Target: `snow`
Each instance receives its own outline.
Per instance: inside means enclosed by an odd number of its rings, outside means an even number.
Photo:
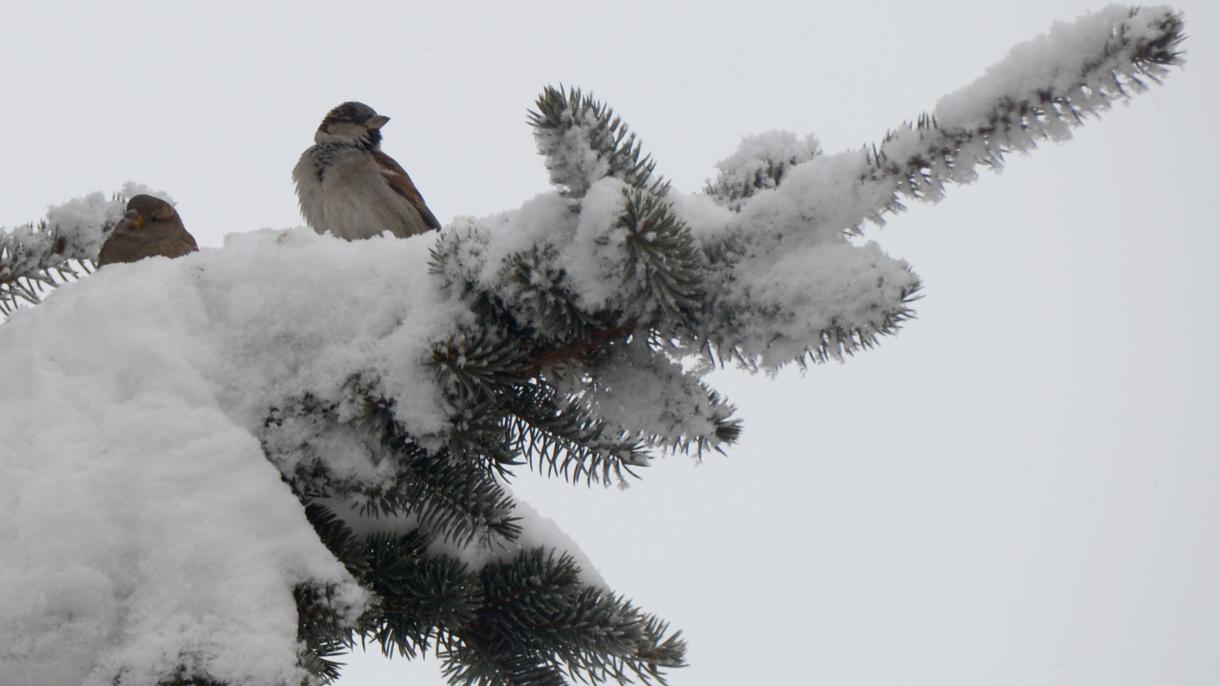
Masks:
[[[428,270],[435,235],[350,242],[296,229],[230,235],[223,246],[173,260],[161,258],[108,266],[86,280],[64,286],[40,307],[17,312],[0,330],[0,378],[23,392],[0,398],[0,517],[0,559],[12,562],[0,568],[0,664],[8,674],[29,674],[27,683],[142,684],[183,662],[236,685],[284,683],[298,679],[294,584],[337,584],[347,614],[359,613],[364,595],[320,542],[276,468],[291,473],[294,463],[269,464],[257,438],[271,409],[308,393],[325,402],[340,402],[352,377],[377,380],[379,392],[394,399],[398,419],[425,445],[440,446],[449,425],[448,408],[428,360],[435,343],[472,324],[471,311]],[[334,477],[353,484],[376,485],[393,471],[356,437],[340,430],[319,437],[306,422],[268,435],[276,441],[315,441],[312,455],[274,451],[298,459],[324,459]],[[465,547],[440,539],[437,550],[476,566],[543,544],[575,555],[589,584],[605,585],[582,552],[555,525],[518,502],[524,532],[518,541],[480,540]],[[496,240],[470,241],[467,268],[501,275],[505,261],[529,242],[502,228],[542,217],[554,221],[543,228],[577,231],[577,218],[557,195],[530,202],[521,213],[490,218]],[[594,190],[605,206],[584,216],[578,261],[592,259],[620,201],[621,185],[614,181]],[[481,235],[482,227],[452,228],[462,235]],[[76,208],[106,208],[90,199]]]
[[[494,289],[502,286],[505,275],[502,270],[512,256],[530,251],[533,247],[551,244],[552,238],[574,229],[578,216],[574,211],[572,203],[554,191],[538,195],[525,203],[521,208],[481,218],[463,216],[455,218],[446,231],[443,240],[449,239],[451,245],[459,245],[464,252],[455,259],[445,263],[445,267],[461,267],[460,271],[446,273],[450,278],[459,279],[469,278],[485,288]]]
[[[591,109],[581,111],[579,122],[569,115],[563,123],[567,125],[557,129],[543,128],[535,129],[535,139],[539,148],[551,161],[552,180],[559,185],[567,186],[573,196],[581,197],[594,182],[606,176],[609,171],[609,160],[592,147],[590,135],[597,127],[597,117]]]
[[[353,433],[316,434],[308,422],[287,423],[272,441],[315,441],[315,455],[276,450],[280,463],[268,463],[258,439],[270,411],[305,395],[340,404],[352,378],[373,380],[373,391],[392,399],[398,421],[426,448],[444,446],[452,411],[428,361],[435,346],[481,326],[462,293],[466,282],[491,293],[524,324],[548,335],[541,299],[559,290],[587,311],[623,309],[634,293],[624,278],[623,179],[604,178],[610,166],[590,145],[589,115],[564,133],[538,134],[562,189],[537,196],[515,211],[453,221],[443,234],[347,242],[301,229],[234,234],[223,245],[171,261],[161,258],[111,266],[63,289],[37,309],[18,311],[0,330],[0,380],[21,392],[0,396],[0,617],[0,671],[24,684],[128,685],[153,683],[181,663],[237,685],[299,682],[293,587],[304,582],[336,587],[340,612],[352,618],[368,600],[304,519],[301,505],[279,476],[308,458],[326,460],[328,472],[346,483],[376,485],[392,470]],[[977,82],[941,101],[935,116],[944,129],[905,127],[882,143],[879,158],[860,151],[822,155],[816,139],[777,131],[747,138],[720,165],[712,196],[667,191],[666,198],[706,251],[704,329],[662,353],[634,344],[596,369],[552,378],[560,389],[582,400],[609,426],[659,447],[711,437],[725,407],[707,398],[701,365],[683,366],[708,340],[750,367],[773,370],[800,358],[837,358],[871,342],[907,315],[908,300],[920,283],[908,264],[853,236],[863,223],[893,210],[898,192],[936,200],[944,181],[965,182],[1008,149],[1025,150],[1041,138],[1066,137],[1073,112],[1053,109],[999,133],[983,133],[999,105],[1053,89],[1085,113],[1110,105],[1115,71],[1130,78],[1130,39],[1154,36],[1164,11],[1109,8],[1018,48]],[[477,567],[540,544],[576,554],[590,584],[604,586],[595,569],[553,523],[519,503],[525,533],[515,542],[479,540],[465,547],[438,539],[432,549]],[[51,209],[47,216],[73,255],[90,256],[123,206],[96,193]],[[6,239],[48,253],[47,236],[26,226]],[[951,148],[949,128],[975,136],[937,159],[926,153]],[[412,526],[411,516],[372,522],[351,518],[362,526]],[[906,169],[916,162],[928,178],[909,182]],[[1081,89],[1081,65],[1095,63]]]
[[[881,223],[885,214],[900,209],[898,194],[930,201],[939,201],[948,182],[968,183],[976,179],[979,165],[998,167],[1008,150],[1027,151],[1043,139],[1064,140],[1083,115],[1097,113],[1142,88],[1141,78],[1159,78],[1164,66],[1134,60],[1149,43],[1164,37],[1175,21],[1167,8],[1132,9],[1115,5],[1072,22],[1056,24],[1047,35],[1019,45],[975,82],[939,101],[932,122],[904,126],[887,136],[874,155],[862,150],[822,155],[815,138],[775,131],[744,139],[736,152],[718,164],[719,176],[708,188],[726,210],[737,210],[736,215],[717,215],[696,201],[675,195],[675,207],[704,243],[725,245],[727,257],[714,265],[714,309],[721,324],[713,338],[747,364],[772,370],[811,351],[816,359],[835,358],[872,343],[874,336],[908,316],[907,304],[920,282],[905,262],[888,257],[876,244],[857,245],[849,239],[867,221]]]
[[[713,404],[700,380],[710,370],[709,366],[695,362],[690,370],[660,352],[653,352],[638,338],[597,369],[597,377],[589,379],[572,377],[553,379],[557,386],[573,394],[583,394],[601,417],[624,435],[638,435],[655,444],[672,445],[694,438],[702,438],[711,449],[717,448],[715,420],[726,417],[728,411]]]
[[[360,610],[364,596],[320,542],[276,469],[265,459],[255,434],[272,405],[307,389],[321,395],[338,390],[350,373],[377,370],[411,429],[425,435],[444,426],[431,375],[419,364],[434,331],[441,336],[461,317],[426,279],[427,240],[376,239],[351,244],[303,230],[234,236],[225,246],[172,261],[161,258],[107,267],[88,279],[68,285],[37,309],[17,312],[0,330],[0,377],[19,392],[0,396],[0,429],[4,450],[0,465],[0,560],[0,666],[17,683],[147,684],[182,660],[197,661],[216,678],[238,684],[291,682],[298,677],[294,585],[303,582],[338,585],[348,613]]]
[[[802,139],[792,132],[784,131],[772,131],[744,137],[734,154],[716,164],[719,173],[713,187],[736,200],[739,193],[755,188],[774,188],[778,186],[788,168],[808,161],[821,154],[820,142],[811,134]],[[732,206],[736,209],[739,203],[734,202]]]
[[[823,353],[835,360],[871,342],[870,335],[888,328],[892,316],[906,312],[906,297],[918,287],[918,278],[904,261],[887,256],[875,242],[859,246],[846,242],[834,242],[815,246],[795,247],[772,259],[751,259],[743,261],[735,271],[738,279],[722,297],[723,307],[739,314],[734,327],[724,330],[724,342],[737,347],[753,364],[773,371],[812,351],[817,362]]]
[[[793,167],[777,189],[761,191],[743,205],[740,222],[755,233],[781,236],[780,241],[822,242],[838,240],[846,233],[854,230],[889,201],[893,194],[893,187],[887,183],[860,183],[871,171],[863,151],[850,151],[831,155],[825,155]]]
[[[0,399],[0,432],[5,450],[0,466],[0,559],[20,561],[2,568],[0,659],[9,674],[29,674],[27,683],[144,684],[183,662],[234,684],[287,682],[299,677],[292,588],[301,582],[339,586],[347,614],[359,612],[364,595],[318,540],[276,468],[291,472],[294,464],[269,464],[257,439],[270,410],[307,393],[323,401],[342,402],[345,386],[354,376],[376,380],[379,392],[394,399],[397,418],[425,445],[442,445],[449,411],[428,360],[434,345],[477,323],[461,297],[428,270],[436,236],[349,242],[299,229],[231,235],[223,246],[173,260],[158,258],[106,267],[90,278],[65,286],[37,309],[17,312],[0,330],[0,378],[24,392]],[[511,300],[530,295],[507,275],[514,256],[542,246],[584,306],[596,308],[621,295],[621,231],[615,221],[623,205],[623,182],[607,178],[592,185],[579,211],[557,193],[537,197],[515,212],[456,222],[438,241],[462,249],[455,259],[441,261],[445,274],[470,276]],[[791,240],[789,266],[768,270],[768,259],[747,260],[737,277],[749,295],[740,305],[793,302],[776,349],[790,360],[810,339],[809,327],[872,306],[850,298],[878,274],[840,256],[839,232],[821,232],[818,240]],[[587,399],[612,424],[668,444],[712,435],[721,408],[709,402],[697,371],[640,350],[603,370]],[[732,222],[704,202],[678,201],[689,218],[711,217],[696,233],[714,237],[739,220],[758,223],[757,236],[796,231],[815,214],[834,225],[842,215],[812,188],[838,168],[794,168],[788,183],[755,197]],[[529,546],[548,545],[576,555],[589,583],[605,586],[591,564],[554,524],[518,504],[526,531],[518,541],[482,541],[466,547],[439,540],[439,550],[474,566],[504,559]],[[336,477],[357,484],[378,484],[389,468],[354,438],[339,431],[316,451]],[[83,225],[111,208],[95,198],[77,201],[61,214]],[[759,315],[748,332],[761,352],[776,342],[776,323]],[[275,440],[315,439],[308,426],[290,427]],[[826,241],[839,247],[816,260]],[[759,242],[760,256],[781,247]],[[873,265],[882,261],[875,249],[868,250]]]
[[[836,358],[870,343],[876,332],[889,329],[895,317],[905,316],[909,294],[918,289],[918,278],[904,261],[889,257],[876,243],[858,244],[851,239],[865,221],[877,219],[893,200],[897,184],[891,176],[875,175],[864,150],[813,155],[817,145],[808,138],[809,160],[788,167],[777,187],[764,184],[739,201],[739,211],[724,219],[685,199],[677,204],[697,236],[708,242],[724,241],[733,257],[714,266],[712,295],[722,323],[713,337],[752,367],[774,370],[813,352],[813,359]],[[731,160],[755,159],[753,149],[770,150],[750,138]],[[771,133],[762,140],[796,141],[796,136]],[[698,224],[705,216],[710,220],[707,228]]]
[[[572,237],[563,248],[562,262],[565,266],[569,283],[581,306],[590,312],[608,306],[623,280],[622,266],[627,260],[627,229],[617,223],[626,203],[626,184],[616,178],[608,177],[594,182],[582,201],[580,215]]]
[[[1049,90],[1071,96],[1074,105],[1088,113],[1106,109],[1117,94],[1113,73],[1117,72],[1129,77],[1138,75],[1131,65],[1130,45],[1137,41],[1155,39],[1164,31],[1156,25],[1172,10],[1166,6],[1140,8],[1133,13],[1128,6],[1112,5],[1071,22],[1056,22],[1048,33],[1015,46],[1005,59],[987,69],[983,76],[959,90],[942,98],[935,108],[935,115],[941,126],[951,129],[973,129],[986,124],[995,107],[1006,100],[1037,100],[1039,92]],[[1093,67],[1089,78],[1082,84],[1089,89],[1087,93],[1076,86],[1082,79],[1081,64]],[[1057,128],[1056,139],[1061,139],[1067,135],[1067,128]],[[1126,86],[1138,89],[1138,85],[1128,82]]]
[[[684,193],[672,190],[668,196],[676,216],[687,224],[697,239],[707,244],[724,239],[735,213],[717,202],[713,197],[702,193]]]
[[[433,235],[404,241],[386,237],[349,243],[301,229],[284,232],[266,231],[229,236],[223,250],[212,254],[193,277],[205,299],[206,312],[215,327],[215,381],[220,403],[249,426],[258,426],[273,403],[309,392],[323,399],[341,400],[341,389],[353,374],[369,371],[383,381],[382,392],[398,400],[397,416],[414,435],[425,437],[444,431],[447,417],[432,373],[422,365],[435,342],[451,335],[466,313],[460,304],[441,293],[426,268]]]

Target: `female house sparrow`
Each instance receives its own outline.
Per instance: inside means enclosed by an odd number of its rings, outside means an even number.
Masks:
[[[185,228],[176,210],[166,202],[152,196],[140,194],[130,198],[124,216],[102,244],[98,259],[99,267],[118,262],[134,262],[147,257],[160,256],[174,258],[197,251],[198,247],[194,238]]]
[[[386,230],[403,238],[440,228],[440,224],[429,209],[407,173],[390,157],[380,151],[381,129],[390,119],[359,102],[346,102],[328,112],[315,134],[316,144],[305,151],[293,171],[300,206],[306,222],[318,233],[330,232],[338,237],[350,240],[369,238]]]

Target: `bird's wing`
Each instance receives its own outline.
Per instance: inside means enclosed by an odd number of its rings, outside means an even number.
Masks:
[[[325,228],[325,223],[323,209],[322,165],[317,158],[319,154],[317,145],[307,149],[301,156],[292,173],[301,212],[307,224],[319,231]]]
[[[99,267],[114,263],[132,262],[146,256],[143,241],[124,232],[120,232],[116,229],[104,242],[98,256],[98,263]]]
[[[378,165],[391,188],[408,200],[417,211],[426,224],[433,229],[439,230],[442,226],[426,205],[421,195],[405,170],[391,157],[380,151],[373,151],[372,155]]]

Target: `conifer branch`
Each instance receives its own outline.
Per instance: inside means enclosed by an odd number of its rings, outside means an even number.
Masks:
[[[354,417],[341,419],[339,402],[324,402],[310,395],[273,410],[265,421],[262,442],[269,459],[280,468],[301,498],[315,498],[342,495],[359,499],[364,512],[374,516],[408,514],[414,517],[422,529],[440,538],[464,545],[493,536],[512,541],[521,531],[512,513],[513,501],[491,473],[480,464],[467,460],[452,459],[447,449],[431,452],[418,445],[393,415],[393,405],[355,383],[348,388],[355,396],[347,402],[359,408]],[[391,478],[373,485],[336,477],[327,466],[327,450],[335,436],[346,434],[379,460],[388,460],[395,466]]]
[[[443,293],[436,310],[386,326],[389,317],[352,320],[383,347],[359,361],[346,388],[286,398],[250,394],[270,409],[259,434],[265,452],[304,504],[306,517],[335,558],[374,599],[360,618],[341,613],[336,595],[348,578],[295,585],[301,665],[322,683],[338,676],[337,656],[359,637],[406,657],[438,649],[450,680],[471,684],[565,685],[570,677],[594,682],[663,681],[665,669],[683,666],[682,638],[617,595],[584,583],[570,555],[538,548],[491,562],[502,550],[486,544],[515,541],[523,530],[504,482],[521,462],[572,481],[610,483],[649,463],[653,448],[702,452],[735,441],[742,430],[730,404],[702,381],[705,363],[689,369],[692,353],[705,351],[709,361],[736,359],[753,368],[831,360],[874,345],[908,318],[920,284],[908,265],[846,235],[901,208],[900,196],[937,200],[948,182],[969,182],[978,166],[998,166],[1006,153],[1063,137],[1086,117],[1145,87],[1180,61],[1181,19],[1171,11],[1112,8],[1056,31],[1089,54],[1069,60],[1037,44],[995,71],[867,151],[823,155],[816,141],[779,134],[748,139],[707,190],[720,205],[671,193],[637,138],[610,108],[576,89],[547,88],[529,119],[558,193],[543,195],[518,212],[456,224],[437,237],[429,274],[408,283]],[[45,222],[0,236],[0,315],[86,269],[122,204],[94,195]],[[392,533],[359,534],[327,505],[356,507],[359,516],[399,515]],[[399,412],[411,399],[427,407],[426,435],[412,435]],[[175,685],[212,683],[205,664],[165,670]],[[416,398],[382,392],[389,378],[405,378]],[[312,347],[294,353],[292,371],[310,370]],[[1042,78],[1035,86],[1012,87],[1009,70]],[[325,375],[300,372],[323,389],[334,381],[329,367]],[[437,548],[479,561],[474,571]],[[292,342],[334,334],[319,326]]]
[[[314,502],[305,511],[324,543],[376,597],[355,628],[342,624],[322,592],[301,586],[297,592],[302,640],[306,650],[301,662],[325,684],[336,677],[339,669],[333,659],[353,646],[355,633],[378,644],[384,653],[414,657],[435,646],[451,679],[468,683],[570,683],[563,675],[570,674],[580,681],[625,683],[633,678],[664,683],[664,670],[683,666],[685,646],[678,633],[671,634],[664,623],[613,594],[585,585],[571,556],[536,548],[521,553],[508,562],[493,562],[472,573],[454,559],[428,553],[428,539],[419,529],[400,534],[379,533],[358,537],[324,505]]]
[[[735,156],[722,162],[719,179],[707,185],[706,191],[729,208],[739,212],[757,192],[782,187],[794,167],[839,164],[842,170],[857,166],[858,197],[875,201],[858,204],[851,213],[835,218],[834,230],[858,233],[866,221],[883,224],[885,215],[905,209],[899,196],[935,202],[942,198],[947,183],[968,183],[977,178],[977,167],[1000,168],[1009,152],[1030,150],[1043,140],[1062,141],[1091,116],[1148,89],[1148,82],[1159,84],[1171,66],[1181,65],[1184,24],[1180,14],[1164,8],[1129,8],[1115,5],[1072,22],[1056,25],[1050,34],[1017,46],[1006,58],[973,83],[941,100],[934,113],[926,113],[886,134],[880,143],[865,149],[857,162],[853,152],[824,157],[813,138],[801,146],[791,134],[770,134],[746,139]],[[1029,76],[1040,76],[1043,81],[1029,86]],[[1084,47],[1065,55],[1063,46]]]
[[[35,305],[41,302],[47,291],[91,273],[96,267],[96,248],[81,246],[78,242],[69,240],[75,233],[62,230],[58,225],[52,226],[43,221],[35,225],[26,225],[0,234],[0,315],[9,315],[22,304]],[[99,234],[109,226],[87,227],[90,232],[96,230]]]
[[[1181,65],[1184,28],[1181,14],[1162,8],[1128,8],[1113,6],[1069,24],[1056,26],[1051,35],[1016,47],[1008,58],[991,68],[985,76],[942,100],[934,114],[925,114],[887,134],[879,144],[866,151],[869,168],[860,178],[861,185],[892,185],[895,192],[863,218],[883,224],[883,214],[903,210],[899,196],[935,202],[943,197],[946,183],[969,183],[977,177],[976,167],[1000,168],[1009,151],[1028,151],[1044,140],[1062,141],[1070,137],[1072,129],[1120,101],[1147,90],[1149,82],[1159,84],[1171,66]],[[1093,47],[1086,55],[1073,55],[1074,62],[1063,61],[1053,48],[1057,39]],[[1006,77],[1011,73],[1047,75],[1042,84],[1010,86]],[[856,232],[860,223],[843,228]]]
[[[623,685],[635,678],[644,683],[664,683],[664,670],[684,666],[685,645],[678,634],[670,634],[665,624],[614,595],[579,582],[579,569],[571,558],[537,549],[523,553],[511,562],[484,567],[480,574],[484,591],[484,605],[477,616],[442,653],[452,683],[568,684],[564,672],[594,684],[612,681]]]
[[[564,399],[550,384],[538,382],[520,387],[512,396],[504,399],[510,413],[506,426],[510,443],[516,453],[523,455],[530,465],[552,476],[559,476],[574,483],[584,480],[587,484],[600,483],[622,482],[625,474],[635,475],[633,468],[647,465],[650,459],[643,445],[639,441],[617,431],[573,398]]]
[[[672,321],[679,328],[688,330],[696,326],[694,318],[702,299],[703,280],[706,270],[706,258],[687,225],[677,217],[663,196],[637,188],[625,189],[626,203],[618,224],[625,232],[626,259],[623,266],[623,277],[626,293],[623,298],[627,305],[623,318],[651,322],[655,328],[663,319]]]
[[[562,345],[542,349],[534,353],[526,369],[530,376],[534,377],[548,369],[573,364],[581,364],[591,355],[602,352],[612,343],[624,340],[638,329],[638,324],[633,321],[617,326],[611,326],[591,331],[584,335],[576,337]]]
[[[334,589],[330,587],[319,587],[307,584],[299,584],[294,591],[298,616],[298,635],[302,644],[300,665],[323,684],[329,684],[339,678],[343,664],[337,658],[349,652],[354,648],[353,631],[335,609]]]
[[[734,418],[735,408],[706,384],[698,374],[689,373],[680,362],[670,358],[670,349],[658,341],[637,337],[609,348],[591,364],[573,369],[555,369],[547,379],[564,391],[578,398],[591,414],[601,418],[621,436],[628,437],[648,448],[691,454],[700,459],[709,450],[720,452],[739,438],[742,428],[740,420]]]
[[[642,144],[611,108],[574,88],[564,91],[563,87],[547,86],[536,102],[536,111],[531,111],[528,116],[540,153],[547,158],[546,164],[554,184],[562,188],[567,196],[576,199],[582,198],[594,182],[605,177],[618,178],[631,186],[662,195],[669,185],[661,179],[652,179],[655,163],[651,157],[642,153]]]
[[[460,562],[447,557],[431,557],[426,554],[426,541],[415,532],[404,535],[379,534],[366,538],[366,582],[378,597],[374,606],[361,620],[362,631],[365,637],[378,643],[383,653],[389,655],[397,653],[410,659],[439,643],[447,642],[452,634],[475,619],[483,601],[482,587]]]
[[[733,211],[739,211],[743,203],[758,192],[778,187],[792,168],[809,161],[823,152],[817,138],[811,135],[800,141],[794,133],[783,131],[774,131],[746,137],[735,154],[717,164],[719,171],[716,180],[709,180],[703,191]]]

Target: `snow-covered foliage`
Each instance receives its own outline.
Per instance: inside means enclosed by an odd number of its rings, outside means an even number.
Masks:
[[[1147,88],[1147,81],[1158,83],[1179,60],[1178,46],[1183,39],[1181,16],[1166,7],[1133,8],[1113,5],[1069,23],[1057,23],[1048,34],[1015,46],[1005,59],[988,69],[982,77],[940,100],[931,116],[889,134],[873,154],[879,182],[886,176],[900,180],[895,192],[935,201],[942,196],[945,182],[967,183],[976,179],[977,166],[998,167],[1008,151],[1029,151],[1041,140],[1063,141],[1070,137],[1071,129]]]
[[[599,367],[597,376],[568,375],[559,370],[548,379],[563,392],[586,400],[595,413],[613,427],[617,435],[632,436],[650,445],[673,448],[681,451],[719,449],[722,444],[732,443],[738,435],[738,426],[729,420],[735,411],[703,382],[698,374],[692,374],[676,361],[654,354],[643,341],[635,341],[616,350]]]
[[[275,240],[260,233],[229,249],[174,262],[159,258],[105,269],[85,281],[71,284],[39,308],[19,310],[0,330],[0,374],[16,392],[0,394],[0,511],[5,522],[0,534],[0,660],[8,684],[151,684],[183,662],[231,683],[292,683],[300,680],[293,586],[310,581],[342,587],[343,613],[353,615],[363,608],[364,595],[302,517],[300,504],[264,457],[255,432],[261,417],[244,420],[258,402],[245,382],[284,383],[284,369],[268,361],[293,362],[280,325],[250,326],[265,298],[251,299],[250,281],[235,290],[222,281],[243,263],[255,275],[256,244]],[[277,287],[280,306],[296,297]],[[284,249],[277,253],[284,262],[302,254]]]
[[[925,115],[891,133],[873,149],[822,155],[813,138],[800,145],[794,135],[774,133],[744,140],[736,154],[718,164],[720,175],[706,190],[737,215],[726,218],[709,217],[714,228],[696,231],[697,236],[723,232],[723,248],[712,250],[715,281],[725,287],[712,292],[712,313],[721,325],[712,337],[726,355],[771,369],[806,354],[815,361],[837,357],[870,346],[912,314],[908,306],[920,284],[905,262],[887,257],[875,244],[858,245],[848,240],[865,222],[884,223],[885,215],[903,209],[899,196],[935,201],[943,196],[945,184],[974,181],[978,166],[999,167],[1007,151],[1027,151],[1043,139],[1062,140],[1090,114],[1094,115],[1144,89],[1144,79],[1158,81],[1179,58],[1182,19],[1168,8],[1110,7],[1067,24],[1056,24],[1051,33],[1018,46],[980,79],[940,101],[933,116]],[[692,210],[691,223],[710,214],[694,202],[678,204]]]
[[[794,133],[785,131],[773,131],[745,137],[734,154],[716,164],[719,173],[715,181],[708,184],[706,192],[719,198],[733,210],[739,210],[743,199],[762,189],[772,189],[777,187],[791,167],[807,162],[822,153],[818,140],[811,134],[802,139]]]
[[[778,187],[756,189],[728,224],[720,257],[711,263],[719,288],[710,294],[710,308],[718,325],[710,334],[721,353],[771,370],[807,354],[816,361],[836,357],[873,344],[879,334],[890,333],[910,315],[909,305],[921,284],[905,262],[888,257],[875,243],[859,245],[850,241],[846,230],[881,211],[892,196],[892,186],[859,182],[872,171],[865,152],[855,151],[821,156],[791,167]]]
[[[546,158],[552,182],[565,197],[581,198],[596,181],[607,177],[615,178],[634,186],[641,186],[649,181],[655,166],[650,156],[642,155],[642,144],[610,108],[577,90],[565,94],[561,89],[546,89],[540,98],[538,110],[529,114],[539,152]]]
[[[18,310],[0,329],[0,378],[21,392],[0,395],[0,662],[6,674],[31,675],[26,683],[147,684],[172,676],[241,684],[290,684],[334,676],[326,660],[357,632],[407,655],[435,646],[454,679],[486,684],[511,674],[526,683],[562,683],[567,672],[593,679],[661,678],[663,669],[682,665],[683,645],[659,621],[612,594],[554,525],[517,504],[502,478],[524,461],[572,480],[617,481],[662,450],[724,449],[741,431],[729,404],[703,381],[708,368],[727,359],[770,371],[790,362],[836,358],[871,345],[905,320],[920,283],[908,265],[855,236],[861,224],[900,209],[899,195],[938,200],[945,183],[970,181],[978,164],[997,165],[1006,151],[1054,137],[1176,61],[1181,21],[1166,9],[1109,8],[1014,51],[1010,59],[874,149],[823,154],[815,138],[776,132],[745,139],[703,194],[682,194],[657,177],[639,142],[609,108],[576,90],[546,89],[530,119],[556,189],[495,217],[457,219],[436,236],[349,242],[299,229],[232,235],[220,249],[108,267],[35,309]],[[0,273],[28,277],[57,259],[90,260],[117,208],[99,194],[51,212],[47,227],[9,233]]]

